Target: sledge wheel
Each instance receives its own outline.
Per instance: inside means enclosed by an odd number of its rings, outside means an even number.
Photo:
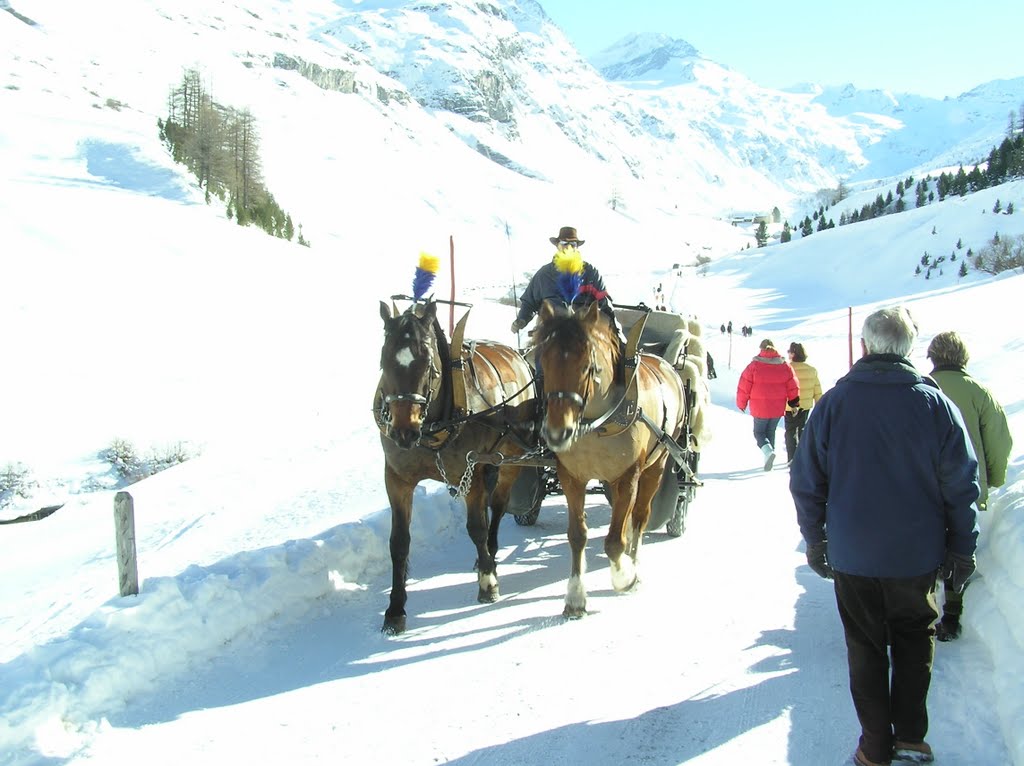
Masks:
[[[676,513],[678,498],[684,490],[680,490],[677,479],[676,464],[672,459],[666,463],[661,485],[651,502],[651,511],[646,530],[651,531],[657,530],[668,522]]]
[[[690,452],[687,458],[691,474],[684,485],[680,486],[675,511],[666,524],[666,531],[670,536],[679,537],[685,530],[685,520],[690,502],[694,499],[696,491],[696,475],[699,459],[699,452]]]
[[[507,511],[512,514],[518,526],[531,526],[536,523],[545,494],[545,484],[543,480],[543,469],[535,467],[524,467],[512,487]]]
[[[537,500],[536,506],[527,513],[514,515],[514,519],[518,526],[531,526],[535,524],[538,518],[542,501],[542,498]]]
[[[685,519],[692,494],[692,488],[686,488],[678,493],[675,511],[670,519],[666,522],[666,533],[673,537],[678,537],[682,535],[685,530]]]

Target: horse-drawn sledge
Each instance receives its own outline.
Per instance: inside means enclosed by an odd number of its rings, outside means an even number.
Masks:
[[[543,402],[537,398],[533,371],[522,353],[500,343],[464,339],[468,310],[448,340],[436,319],[437,301],[423,299],[437,264],[420,262],[412,296],[392,296],[392,306],[380,303],[385,335],[381,356],[381,377],[372,404],[385,456],[385,483],[392,511],[390,547],[393,568],[392,589],[382,631],[395,634],[404,631],[413,488],[426,477],[446,483],[452,495],[466,498],[467,529],[477,551],[478,602],[494,602],[499,596],[496,557],[501,516],[510,511],[520,523],[533,523],[544,496],[558,490],[566,497],[572,563],[564,614],[572,619],[586,614],[586,595],[582,580],[587,532],[583,498],[591,481],[600,483],[613,513],[604,545],[616,591],[630,590],[637,581],[636,560],[653,508],[655,525],[670,524],[669,533],[681,534],[684,513],[699,483],[696,473],[699,444],[696,419],[707,396],[700,365],[686,349],[698,341],[679,324],[669,333],[658,318],[644,337],[652,313],[642,305],[621,310],[621,322],[629,334],[625,364],[619,364],[620,348],[615,330],[594,304],[579,312],[545,303],[534,332],[536,361],[545,370]],[[396,300],[410,300],[408,308],[399,312]],[[657,345],[668,358],[650,353]]]

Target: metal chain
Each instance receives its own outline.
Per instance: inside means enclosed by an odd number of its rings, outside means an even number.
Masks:
[[[539,442],[534,448],[518,456],[512,457],[503,457],[502,463],[511,463],[513,464],[526,461],[536,457],[541,457],[545,455],[547,449],[543,442]]]
[[[448,487],[449,494],[453,498],[465,497],[468,493],[473,477],[473,470],[477,462],[476,460],[471,458],[467,455],[467,463],[465,471],[457,487],[452,485],[445,471],[440,451],[435,452],[435,462],[439,472],[444,482]]]
[[[467,456],[467,464],[466,469],[459,484],[457,492],[453,497],[465,497],[468,493],[473,476],[472,476],[476,461]],[[451,489],[449,491],[451,494]]]

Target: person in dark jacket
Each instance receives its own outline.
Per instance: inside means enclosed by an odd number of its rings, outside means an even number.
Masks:
[[[930,374],[942,390],[956,405],[964,420],[970,440],[979,462],[979,496],[977,506],[980,511],[987,511],[988,487],[1001,487],[1005,481],[1008,461],[1012,446],[1012,438],[1004,410],[989,389],[970,376],[966,371],[969,355],[966,345],[960,335],[953,331],[938,333],[929,344],[927,355],[934,367]],[[936,625],[936,638],[941,641],[953,641],[960,636],[963,598],[947,579],[944,583],[942,619]]]
[[[770,339],[763,339],[760,344],[760,354],[754,357],[742,372],[737,385],[736,404],[741,411],[745,411],[749,405],[753,421],[753,433],[755,442],[764,455],[764,471],[770,471],[775,459],[775,436],[778,423],[785,413],[787,404],[794,407],[799,405],[799,385],[793,369],[779,354]]]
[[[565,301],[559,289],[558,281],[559,273],[555,264],[555,258],[558,254],[574,249],[579,249],[585,241],[578,238],[576,229],[572,227],[562,227],[557,237],[552,237],[548,240],[557,247],[557,252],[550,262],[541,267],[532,277],[520,300],[518,313],[510,328],[512,333],[517,333],[528,325],[531,320],[539,311],[544,300],[551,300],[561,304]],[[589,262],[584,261],[581,285],[573,304],[584,305],[597,301],[602,312],[611,319],[614,327],[621,333],[614,312],[614,307],[599,271]]]
[[[812,409],[791,467],[790,486],[810,568],[824,578],[834,578],[835,595],[847,645],[851,696],[862,730],[853,761],[861,766],[888,764],[894,759],[933,761],[932,750],[925,741],[928,726],[927,695],[930,683],[936,618],[936,575],[942,570],[960,591],[973,571],[978,531],[974,504],[978,497],[977,460],[958,409],[930,378],[921,375],[907,358],[918,331],[908,309],[899,306],[873,312],[864,322],[861,341],[863,356]]]

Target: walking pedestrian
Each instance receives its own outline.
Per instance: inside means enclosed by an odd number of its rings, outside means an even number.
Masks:
[[[787,404],[794,407],[799,405],[799,385],[793,369],[778,353],[770,339],[763,339],[760,344],[760,351],[742,371],[737,385],[736,404],[741,411],[746,411],[748,404],[753,418],[753,433],[755,442],[764,455],[764,471],[771,471],[775,457],[775,435],[778,423],[784,416]]]
[[[807,353],[802,343],[792,341],[787,352],[789,361],[797,377],[800,392],[798,408],[788,407],[785,414],[785,443],[787,454],[787,462],[791,463],[811,409],[822,396],[821,384],[816,368],[807,363]]]
[[[927,355],[934,367],[930,374],[942,390],[957,406],[964,420],[968,435],[978,459],[979,496],[977,506],[980,511],[986,511],[989,487],[1001,487],[1005,481],[1007,465],[1012,446],[1012,439],[1005,412],[991,391],[968,374],[966,369],[969,358],[969,352],[961,336],[952,330],[936,334],[928,348]],[[963,596],[948,580],[944,580],[942,617],[935,627],[937,640],[948,641],[957,639],[961,632],[961,620],[963,609]]]
[[[812,409],[790,471],[790,485],[809,566],[820,576],[833,579],[836,602],[846,638],[850,691],[862,731],[853,759],[858,766],[880,766],[896,760],[930,762],[935,757],[925,739],[928,728],[927,695],[930,686],[936,617],[936,575],[940,570],[960,592],[974,570],[976,539],[977,461],[957,406],[928,378],[920,374],[907,358],[918,331],[909,310],[899,306],[874,312],[864,321],[861,343],[863,356]]]

